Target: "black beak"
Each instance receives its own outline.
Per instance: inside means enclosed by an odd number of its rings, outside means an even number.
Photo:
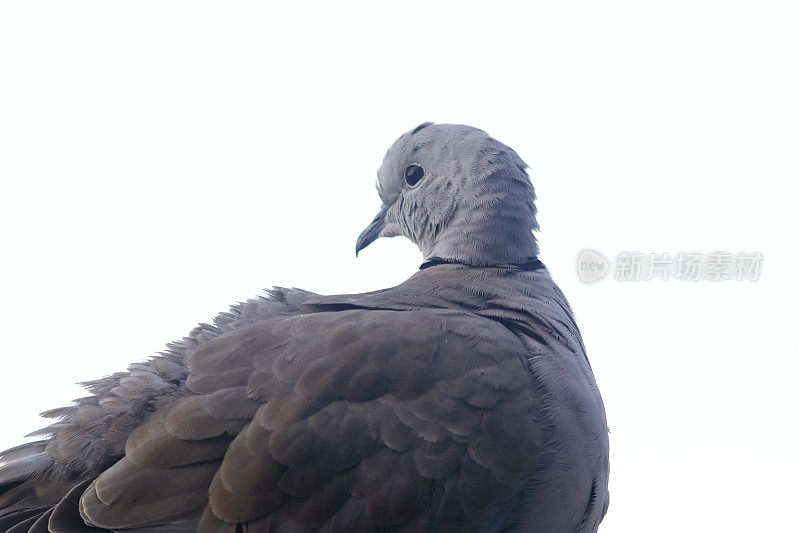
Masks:
[[[384,205],[377,215],[365,230],[358,237],[356,245],[356,255],[379,237],[385,225],[385,217],[389,207]]]

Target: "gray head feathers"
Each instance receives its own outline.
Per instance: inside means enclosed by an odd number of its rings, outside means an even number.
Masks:
[[[378,172],[378,192],[384,204],[381,212],[360,238],[357,248],[361,249],[380,236],[405,236],[418,245],[426,260],[436,258],[478,265],[487,265],[523,262],[538,255],[538,247],[532,231],[537,229],[534,189],[525,170],[527,166],[515,151],[478,129],[462,125],[424,123],[399,138],[389,149]]]

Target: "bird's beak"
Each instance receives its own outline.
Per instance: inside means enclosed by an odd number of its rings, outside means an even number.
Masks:
[[[356,245],[356,255],[379,237],[385,226],[385,218],[388,210],[388,206],[384,205],[377,215],[365,230],[358,237]]]

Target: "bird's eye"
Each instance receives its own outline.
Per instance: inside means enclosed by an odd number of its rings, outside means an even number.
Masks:
[[[420,182],[424,176],[424,171],[421,166],[415,165],[411,165],[406,168],[404,176],[407,184],[412,187],[416,186]]]

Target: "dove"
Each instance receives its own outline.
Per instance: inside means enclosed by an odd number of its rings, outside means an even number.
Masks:
[[[381,210],[357,239],[356,254],[381,237],[404,236],[417,245],[424,259],[419,271],[398,286],[360,294],[326,295],[277,287],[229,309],[149,359],[120,372],[85,384],[88,396],[42,414],[55,422],[33,434],[40,438],[0,453],[0,530],[15,532],[167,531],[236,532],[596,532],[608,508],[609,448],[605,410],[574,315],[565,297],[538,256],[535,192],[524,163],[515,151],[478,129],[462,125],[424,123],[402,135],[388,150],[377,173]]]

